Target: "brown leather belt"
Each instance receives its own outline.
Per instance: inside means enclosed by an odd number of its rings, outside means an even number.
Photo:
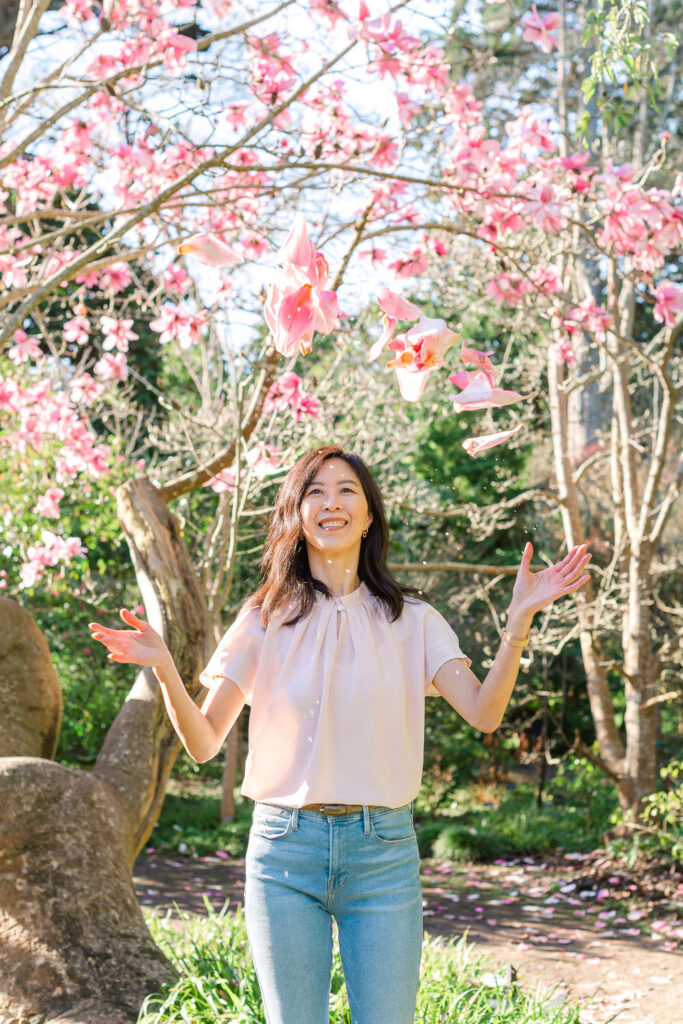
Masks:
[[[311,804],[305,805],[300,810],[311,810],[328,815],[337,815],[363,812],[363,805],[331,804]],[[376,809],[379,805],[367,805],[369,810]]]

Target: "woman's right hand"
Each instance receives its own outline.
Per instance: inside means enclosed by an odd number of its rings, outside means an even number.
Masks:
[[[126,609],[121,609],[119,613],[122,620],[133,629],[120,630],[112,629],[94,622],[88,624],[93,639],[102,643],[109,650],[108,659],[116,662],[137,664],[144,666],[158,666],[171,656],[163,639],[149,624]]]

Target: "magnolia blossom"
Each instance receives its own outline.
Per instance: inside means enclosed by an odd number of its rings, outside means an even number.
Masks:
[[[118,321],[114,318],[107,316],[100,316],[100,325],[104,338],[102,346],[105,351],[110,351],[115,349],[123,353],[127,352],[129,347],[128,342],[139,337],[132,329],[133,319],[126,319]]]
[[[575,361],[575,357],[570,340],[565,339],[563,340],[559,340],[554,344],[553,349],[555,355],[556,361],[558,365],[567,365]]]
[[[128,369],[126,355],[120,351],[114,354],[105,353],[95,364],[93,368],[94,373],[103,380],[119,381],[122,382],[126,380],[128,376]]]
[[[429,373],[442,366],[446,351],[458,341],[460,336],[449,329],[445,322],[441,319],[421,317],[418,323],[403,335],[395,336],[388,347],[399,354],[386,365],[395,369],[400,392],[404,400],[414,402],[419,400],[423,393]]]
[[[532,4],[532,13],[527,13],[523,21],[523,41],[539,44],[545,53],[550,54],[553,48],[558,47],[557,38],[551,33],[561,26],[561,15],[557,12],[553,12],[541,17],[538,12],[535,4]]]
[[[319,411],[320,403],[318,399],[302,390],[302,379],[295,372],[287,372],[275,380],[268,392],[263,407],[263,412],[266,414],[274,410],[289,408],[295,420],[299,421],[306,415],[317,417]]]
[[[469,455],[475,456],[484,451],[506,442],[521,431],[523,424],[519,423],[515,427],[510,429],[476,437],[471,437],[462,442],[462,446]]]
[[[562,321],[562,325],[569,334],[574,333],[577,329],[585,331],[592,335],[599,342],[604,342],[606,335],[606,330],[610,326],[612,318],[608,310],[596,304],[592,297],[587,297],[578,306],[573,308]]]
[[[188,349],[199,342],[204,321],[200,314],[193,314],[182,302],[178,305],[166,304],[160,311],[160,315],[150,322],[150,329],[160,333],[159,343],[164,345],[176,339],[182,349]]]
[[[309,239],[304,216],[299,212],[278,255],[282,268],[280,279],[268,284],[264,311],[266,321],[271,331],[276,350],[286,356],[294,355],[298,349],[303,355],[311,352],[313,335],[317,330],[327,335],[339,326],[339,316],[336,292],[324,289],[329,273],[328,265],[323,253],[315,251]]]
[[[80,345],[85,345],[89,339],[90,327],[90,323],[86,317],[81,316],[77,316],[66,321],[63,328],[63,334],[66,341]]]
[[[23,588],[34,586],[41,578],[46,568],[52,568],[60,562],[66,563],[77,557],[84,557],[87,553],[87,549],[82,544],[80,538],[76,537],[63,538],[47,530],[42,530],[41,534],[42,542],[28,548],[28,561],[20,567],[20,581]]]
[[[240,255],[215,234],[209,233],[195,234],[178,246],[178,253],[195,256],[201,264],[222,267],[241,263],[244,259]]]
[[[388,265],[388,269],[394,271],[397,277],[406,277],[426,273],[428,267],[426,258],[423,249],[418,246],[412,250],[408,256],[400,257]]]
[[[667,279],[663,279],[656,288],[652,289],[652,294],[655,299],[654,314],[655,320],[669,327],[675,326],[677,314],[683,313],[683,287]]]
[[[59,503],[65,493],[61,488],[51,487],[46,492],[37,499],[35,509],[38,514],[47,518],[52,518],[56,519],[60,517]]]
[[[90,405],[100,397],[105,390],[105,384],[96,381],[89,373],[86,372],[78,376],[69,381],[70,396],[73,403],[78,404]]]
[[[8,354],[10,360],[17,364],[26,362],[30,359],[37,359],[41,354],[39,340],[34,336],[30,336],[20,329],[15,331],[14,336],[14,343],[10,348]]]

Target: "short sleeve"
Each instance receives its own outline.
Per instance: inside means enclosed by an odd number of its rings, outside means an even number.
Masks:
[[[433,685],[433,680],[439,669],[448,661],[454,659],[463,659],[471,666],[471,660],[462,652],[457,635],[443,616],[433,607],[427,605],[424,622],[425,674],[425,696],[440,696],[439,692]]]
[[[215,688],[223,679],[228,679],[235,683],[244,694],[246,703],[251,704],[252,691],[260,658],[265,633],[260,620],[260,609],[254,608],[240,613],[223,637],[206,667],[200,674],[200,682],[209,689]]]

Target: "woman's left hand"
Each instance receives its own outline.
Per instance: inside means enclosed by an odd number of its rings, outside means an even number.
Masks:
[[[591,576],[583,573],[592,555],[586,551],[587,545],[583,544],[572,548],[562,560],[536,573],[531,573],[530,566],[534,547],[528,542],[525,547],[513,589],[512,603],[517,613],[531,616],[557,599],[575,591],[585,584]]]

